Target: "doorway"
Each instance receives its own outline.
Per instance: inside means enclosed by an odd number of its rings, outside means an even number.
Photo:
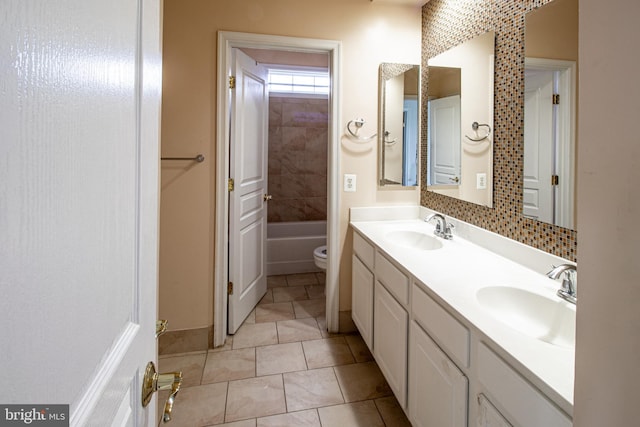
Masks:
[[[329,71],[331,82],[331,88],[329,96],[329,110],[327,176],[327,245],[328,251],[326,277],[326,307],[327,329],[331,332],[338,331],[338,314],[339,292],[338,286],[339,188],[338,176],[339,166],[339,128],[338,124],[339,110],[341,42],[334,41],[229,32],[219,32],[218,37],[217,101],[216,166],[215,252],[214,299],[214,346],[224,345],[227,334],[227,294],[229,255],[229,202],[228,198],[230,122],[230,99],[228,84],[232,62],[232,49],[237,48],[288,51],[310,53],[326,53],[329,57]]]

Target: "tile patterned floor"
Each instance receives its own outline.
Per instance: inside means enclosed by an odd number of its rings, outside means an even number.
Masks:
[[[356,334],[343,335],[326,333],[320,327],[325,324],[324,276],[321,272],[268,277],[268,292],[239,330],[223,347],[203,352],[160,356],[159,361],[160,372],[183,371],[184,381],[173,410],[172,427],[228,426],[233,427],[342,427],[411,426],[361,337]],[[160,393],[158,402],[159,412],[166,398],[166,393]]]

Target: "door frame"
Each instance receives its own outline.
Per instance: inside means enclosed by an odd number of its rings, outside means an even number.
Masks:
[[[214,278],[214,333],[213,342],[215,347],[223,345],[227,336],[227,294],[229,253],[228,248],[228,194],[230,127],[230,95],[228,91],[228,78],[230,74],[232,59],[231,52],[233,48],[252,48],[317,53],[327,53],[329,57],[329,68],[331,79],[331,91],[329,95],[328,175],[327,220],[327,245],[328,251],[326,277],[326,315],[327,327],[330,332],[338,332],[339,304],[339,214],[340,210],[339,189],[339,152],[340,130],[339,125],[341,90],[341,64],[342,46],[340,41],[222,31],[218,33],[217,54],[216,173],[215,187]]]

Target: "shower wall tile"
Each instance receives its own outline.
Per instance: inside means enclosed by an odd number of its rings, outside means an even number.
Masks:
[[[324,99],[316,99],[271,97],[269,111],[269,154],[268,181],[269,193],[273,197],[268,206],[268,222],[276,222],[319,220],[326,220],[328,119],[328,101]]]

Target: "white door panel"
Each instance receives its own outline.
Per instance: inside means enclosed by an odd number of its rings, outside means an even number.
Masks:
[[[524,160],[523,181],[523,213],[527,216],[548,223],[553,221],[553,188],[551,184],[551,176],[553,172],[553,106],[552,102],[553,88],[553,71],[527,71],[525,94]]]
[[[268,103],[266,80],[266,70],[241,51],[233,49],[235,58],[233,73],[236,79],[236,86],[232,93],[232,106],[230,160],[230,174],[235,183],[235,188],[230,194],[229,211],[229,281],[233,283],[233,293],[229,295],[228,306],[228,332],[233,335],[266,292],[266,204],[263,198],[267,188],[267,125]]]
[[[460,96],[456,95],[429,101],[429,109],[430,115],[428,128],[430,144],[430,169],[431,173],[430,180],[430,185],[460,185],[460,148],[461,144],[460,107]]]
[[[160,3],[156,0],[98,2],[94,1],[36,2],[4,0],[0,17],[0,82],[0,242],[0,309],[5,320],[0,337],[4,344],[0,359],[4,370],[3,383],[11,386],[2,404],[70,404],[70,425],[154,425],[156,410],[142,409],[139,384],[147,362],[156,358],[155,328],[157,283],[158,165],[160,85]]]

